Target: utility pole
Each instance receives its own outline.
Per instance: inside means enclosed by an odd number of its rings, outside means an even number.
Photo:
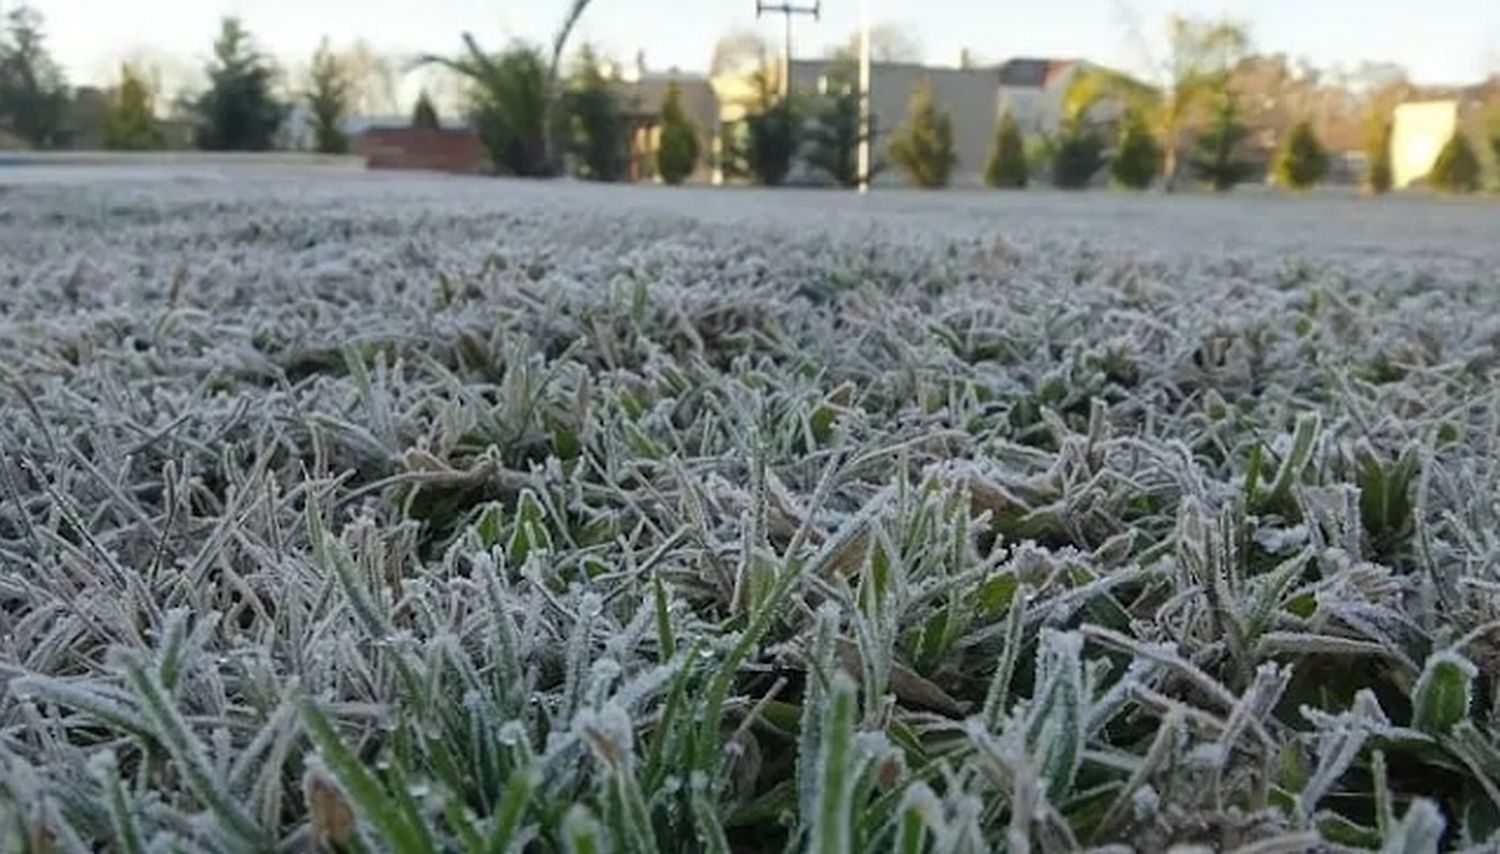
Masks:
[[[862,0],[862,15],[859,58],[859,119],[857,168],[858,172],[858,192],[866,195],[870,190],[872,165],[871,112],[871,73],[870,0]]]
[[[813,0],[811,5],[800,5],[789,2],[768,2],[768,0],[756,0],[756,14],[758,18],[765,14],[782,14],[785,19],[785,50],[782,81],[783,93],[789,95],[791,91],[791,80],[793,41],[793,17],[797,15],[810,16],[816,20],[820,20],[821,8],[821,0]]]

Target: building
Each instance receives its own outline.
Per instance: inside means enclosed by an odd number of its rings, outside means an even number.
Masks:
[[[368,169],[428,170],[461,174],[474,174],[484,171],[488,164],[488,156],[476,132],[467,128],[421,128],[407,127],[370,127],[353,137],[353,152],[365,158]]]
[[[1055,132],[1061,121],[1064,97],[1074,78],[1086,65],[1076,60],[1036,59],[1014,59],[996,66],[933,66],[911,63],[874,63],[871,68],[870,105],[874,133],[873,147],[878,159],[884,155],[892,133],[905,118],[911,93],[923,79],[930,81],[936,102],[951,115],[957,161],[952,177],[953,185],[979,185],[992,147],[998,120],[1006,110],[1012,111],[1025,134],[1033,136]],[[791,63],[790,76],[792,90],[809,94],[825,94],[847,76],[847,67],[834,60],[798,60]],[[900,183],[904,177],[889,170],[877,174],[877,183]]]

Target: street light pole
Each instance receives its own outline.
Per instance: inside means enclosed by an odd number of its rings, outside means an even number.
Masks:
[[[870,187],[872,162],[871,115],[871,73],[870,0],[862,0],[862,16],[859,58],[859,138],[857,163],[858,173],[858,189],[861,194],[869,193]]]

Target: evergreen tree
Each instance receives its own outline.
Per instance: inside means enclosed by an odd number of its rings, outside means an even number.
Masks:
[[[819,100],[805,129],[806,145],[804,157],[809,166],[842,187],[857,187],[860,183],[858,148],[865,139],[860,120],[860,97],[857,85],[856,66],[850,57],[840,57],[831,70],[827,91]],[[871,163],[871,176],[880,169],[879,164]],[[872,115],[870,122],[873,130],[875,119]]]
[[[275,72],[268,62],[256,51],[249,35],[237,18],[225,18],[214,48],[215,59],[207,71],[211,86],[196,101],[195,108],[199,122],[196,137],[198,148],[215,151],[263,151],[271,149],[286,112],[284,106],[275,99],[271,91]]]
[[[1192,161],[1194,171],[1198,178],[1217,192],[1226,192],[1246,178],[1250,171],[1248,166],[1240,157],[1240,148],[1249,131],[1240,119],[1238,107],[1232,94],[1223,91],[1219,98],[1210,121],[1197,140]]]
[[[1110,175],[1118,186],[1133,190],[1144,190],[1149,188],[1161,170],[1163,161],[1163,150],[1148,126],[1146,118],[1138,109],[1126,112],[1119,125],[1116,149],[1110,163]]]
[[[1105,164],[1105,142],[1098,132],[1080,117],[1065,121],[1059,135],[1054,141],[1051,153],[1051,169],[1053,186],[1062,189],[1082,189],[1087,187]]]
[[[35,148],[51,147],[59,143],[63,110],[67,100],[67,88],[62,72],[46,48],[41,15],[25,4],[9,11],[4,29],[0,34],[0,124]]]
[[[1311,123],[1305,120],[1297,123],[1292,130],[1285,145],[1277,157],[1273,170],[1273,180],[1280,186],[1294,190],[1305,190],[1317,185],[1326,177],[1329,168],[1328,153],[1317,137]]]
[[[924,77],[914,89],[909,101],[907,118],[897,129],[889,145],[890,158],[906,172],[911,183],[922,188],[937,188],[946,186],[949,182],[952,170],[957,161],[951,117],[936,105],[931,80]]]
[[[769,74],[763,68],[754,74],[758,93],[755,108],[736,126],[729,148],[727,166],[732,174],[749,178],[764,186],[777,186],[785,181],[801,142],[803,111],[797,99],[779,94]]]
[[[1383,113],[1372,113],[1367,119],[1365,145],[1365,150],[1368,167],[1365,178],[1365,185],[1368,192],[1377,195],[1384,194],[1392,188],[1393,180],[1393,170],[1391,156],[1391,146],[1393,127],[1391,119]]]
[[[423,90],[419,95],[414,108],[410,124],[414,128],[436,130],[441,129],[441,122],[435,106],[427,92]]]
[[[1029,172],[1024,143],[1020,130],[1012,114],[1008,110],[998,123],[992,149],[985,168],[984,183],[991,188],[1024,189],[1029,181]]]
[[[591,48],[586,45],[581,50],[566,96],[569,121],[569,148],[576,160],[576,174],[581,178],[598,181],[617,181],[625,176],[628,158],[627,128],[621,115],[617,94],[601,70],[599,61]]]
[[[343,154],[349,150],[349,142],[342,130],[342,124],[351,106],[353,82],[345,63],[330,50],[326,37],[314,56],[311,73],[311,86],[307,98],[313,122],[315,152],[329,154]]]
[[[661,110],[660,136],[656,156],[657,172],[667,184],[677,185],[690,177],[697,167],[700,153],[700,145],[696,128],[682,109],[680,88],[675,81],[669,84]]]
[[[1471,193],[1480,189],[1482,178],[1482,166],[1472,146],[1460,130],[1455,133],[1441,151],[1427,177],[1428,183],[1437,190],[1448,193]]]
[[[154,109],[154,93],[150,83],[133,65],[122,65],[120,81],[111,94],[104,132],[104,143],[107,148],[117,150],[148,150],[162,148],[164,140]]]

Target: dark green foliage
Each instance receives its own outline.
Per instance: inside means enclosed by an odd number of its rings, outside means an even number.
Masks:
[[[914,89],[910,98],[906,120],[897,129],[889,145],[890,158],[906,173],[911,183],[921,188],[941,188],[949,183],[952,170],[957,161],[951,117],[936,104],[930,78],[923,78]]]
[[[1285,145],[1278,154],[1273,170],[1273,180],[1280,186],[1294,190],[1304,190],[1314,187],[1326,177],[1329,166],[1328,153],[1318,138],[1310,122],[1305,120],[1296,124],[1289,135]]]
[[[777,95],[763,71],[758,73],[759,98],[755,110],[748,114],[733,131],[728,167],[732,174],[749,178],[762,185],[775,186],[784,183],[800,144],[804,113],[799,99]]]
[[[411,127],[415,128],[435,130],[441,129],[441,122],[436,107],[427,92],[423,90],[419,95],[413,110],[411,121]]]
[[[674,80],[669,86],[661,110],[660,140],[656,154],[656,164],[658,173],[667,184],[677,185],[690,177],[697,167],[700,153],[700,144],[697,130],[682,108],[680,88]]]
[[[538,177],[554,174],[548,157],[546,124],[549,114],[549,92],[546,63],[540,51],[528,45],[517,44],[495,57],[486,55],[470,40],[470,56],[458,66],[474,81],[472,117],[494,169],[499,173],[523,177]]]
[[[1373,552],[1382,559],[1390,560],[1397,556],[1396,552],[1409,540],[1416,527],[1412,495],[1419,470],[1419,461],[1416,453],[1408,452],[1389,465],[1372,455],[1362,463],[1358,478],[1361,522]]]
[[[1012,114],[1008,110],[998,123],[992,149],[983,174],[986,186],[996,188],[1021,189],[1026,187],[1029,181],[1029,173],[1023,137]]]
[[[1192,158],[1192,164],[1196,177],[1217,192],[1229,191],[1248,177],[1251,168],[1241,158],[1240,149],[1249,132],[1240,117],[1235,97],[1226,93],[1220,95],[1210,122],[1197,139]]]
[[[271,93],[275,70],[256,50],[248,33],[236,18],[225,18],[214,48],[214,61],[208,68],[209,88],[197,100],[195,106],[198,122],[196,141],[199,148],[214,151],[263,151],[272,149],[286,109]]]
[[[860,124],[860,97],[852,65],[846,61],[835,65],[830,77],[828,91],[818,101],[805,131],[806,143],[805,161],[815,170],[843,187],[855,187],[861,183],[858,159],[859,146],[864,140]],[[872,129],[876,121],[872,115]],[[879,170],[872,167],[872,173]]]
[[[1115,152],[1110,162],[1111,177],[1118,186],[1134,190],[1143,190],[1149,188],[1161,169],[1163,157],[1162,148],[1148,126],[1144,114],[1135,109],[1126,113],[1119,125]]]
[[[1393,170],[1391,158],[1391,145],[1393,130],[1393,124],[1389,116],[1382,114],[1372,114],[1367,120],[1366,128],[1365,147],[1367,170],[1364,183],[1367,191],[1377,196],[1389,192],[1393,183]]]
[[[61,70],[45,46],[41,15],[27,5],[20,5],[9,12],[0,31],[0,127],[10,131],[33,147],[46,148],[57,144],[67,93],[66,84]]]
[[[1081,189],[1088,186],[1104,165],[1105,142],[1098,132],[1082,120],[1072,120],[1065,123],[1051,150],[1051,172],[1053,185],[1062,189]]]
[[[342,154],[348,152],[349,142],[341,126],[350,109],[353,81],[343,61],[331,51],[325,38],[314,56],[311,73],[311,87],[306,96],[313,121],[314,151],[327,154]]]
[[[1482,178],[1482,166],[1471,144],[1461,131],[1452,137],[1439,154],[1427,179],[1432,187],[1445,193],[1471,193],[1480,189]]]
[[[118,150],[148,150],[163,147],[163,137],[154,110],[154,94],[150,84],[138,70],[129,64],[122,66],[120,82],[110,96],[110,108],[106,119],[104,136],[106,148]]]
[[[581,51],[565,97],[569,128],[569,150],[575,159],[575,171],[579,178],[598,181],[617,181],[625,176],[628,159],[627,127],[621,114],[618,96],[601,70],[600,64],[592,49],[586,45]]]

